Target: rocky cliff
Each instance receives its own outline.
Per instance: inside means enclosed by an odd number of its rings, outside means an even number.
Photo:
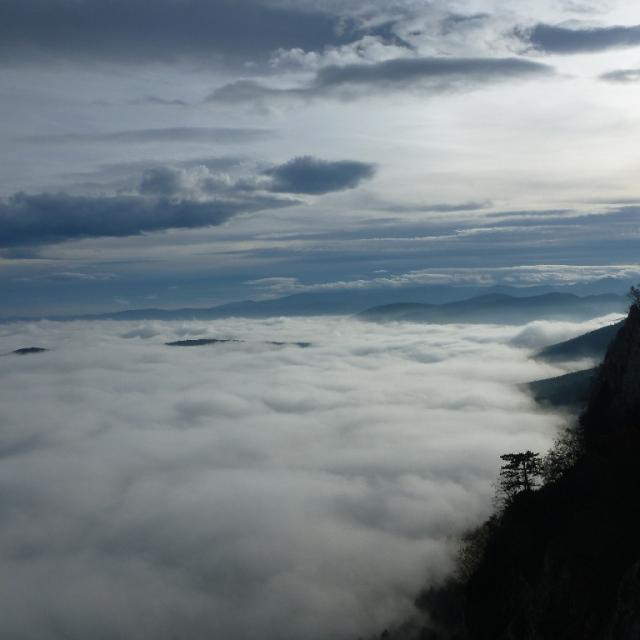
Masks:
[[[580,425],[580,449],[575,463],[536,492],[522,494],[497,518],[476,568],[463,586],[464,595],[460,602],[460,617],[463,621],[464,637],[470,640],[629,640],[640,637],[640,402],[640,308],[634,306],[611,344],[600,368]]]
[[[472,561],[462,576],[441,588],[425,591],[415,602],[424,615],[423,625],[386,634],[393,640],[640,640],[640,441],[640,308],[633,305],[599,367],[586,409],[571,445],[557,449],[555,460],[562,468],[537,491],[522,493],[477,532],[471,546]]]
[[[599,371],[596,385],[592,392],[589,406],[581,421],[589,435],[606,435],[608,431],[632,428],[640,426],[640,308],[636,305],[632,305],[627,318],[609,347]]]

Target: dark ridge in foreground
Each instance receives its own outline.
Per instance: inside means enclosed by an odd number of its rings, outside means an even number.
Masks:
[[[637,300],[607,350],[603,363],[597,369],[585,409],[575,430],[566,433],[548,455],[542,468],[545,482],[538,490],[519,490],[491,519],[470,534],[464,544],[458,574],[442,587],[426,589],[416,600],[416,613],[422,615],[422,625],[386,631],[385,640],[632,640],[640,638],[640,456],[640,308]]]
[[[580,448],[576,462],[538,491],[520,494],[495,522],[483,553],[465,586],[464,617],[467,637],[471,640],[595,639],[626,640],[640,637],[640,477],[637,470],[640,452],[640,309],[635,304],[610,345],[596,376],[587,407],[580,420]]]
[[[603,359],[609,345],[616,335],[619,330],[622,326],[623,322],[619,322],[614,324],[600,328],[572,339],[549,346],[538,352],[535,357],[538,359],[551,362],[576,360],[584,358],[592,358],[599,361]]]
[[[48,349],[40,347],[23,347],[25,348],[20,348],[13,351],[12,354],[19,355],[27,355],[46,352]]]

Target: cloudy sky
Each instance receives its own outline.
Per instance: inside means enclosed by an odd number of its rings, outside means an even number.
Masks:
[[[640,196],[637,190],[640,81],[640,8],[627,0],[399,0],[392,2],[314,0],[3,0],[0,4],[0,284],[4,315],[87,311],[146,306],[201,306],[325,285],[347,287],[382,279],[401,281],[409,274],[500,273],[518,266],[550,283],[569,274],[636,274]]]
[[[529,358],[533,349],[596,328],[611,318],[575,324],[538,321],[521,327],[432,325],[377,325],[339,318],[282,318],[258,321],[106,323],[98,322],[0,324],[0,601],[0,637],[30,640],[84,640],[91,638],[146,640],[349,640],[374,634],[412,615],[412,602],[422,587],[436,585],[452,570],[458,535],[488,516],[501,453],[529,449],[546,451],[566,418],[539,410],[517,384],[564,371]],[[194,348],[169,347],[164,342],[199,337],[234,338],[237,342]],[[10,354],[15,347],[36,344],[51,349],[28,357]],[[311,342],[305,349],[291,342]]]

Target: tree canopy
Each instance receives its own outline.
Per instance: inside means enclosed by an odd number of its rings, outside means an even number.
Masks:
[[[634,286],[632,285],[627,295],[631,302],[631,306],[634,306],[640,309],[640,286]]]
[[[501,466],[499,477],[499,489],[507,499],[511,499],[517,494],[523,492],[529,492],[539,486],[539,480],[542,473],[542,462],[539,454],[528,450],[524,452],[503,454],[500,458],[507,463]]]

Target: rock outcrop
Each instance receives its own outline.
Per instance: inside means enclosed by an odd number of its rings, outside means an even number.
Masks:
[[[536,491],[518,494],[507,507],[479,529],[481,543],[474,551],[474,562],[463,578],[452,579],[446,586],[423,592],[415,603],[423,614],[423,624],[387,633],[389,640],[629,640],[640,639],[640,336],[640,308],[634,305],[610,346],[599,369],[579,428],[570,466]]]
[[[634,306],[609,347],[596,379],[586,410],[581,418],[582,445],[577,462],[560,477],[532,493],[519,495],[497,520],[477,567],[465,584],[460,613],[467,640],[629,640],[640,637],[640,477],[638,470],[640,454],[640,308]]]

